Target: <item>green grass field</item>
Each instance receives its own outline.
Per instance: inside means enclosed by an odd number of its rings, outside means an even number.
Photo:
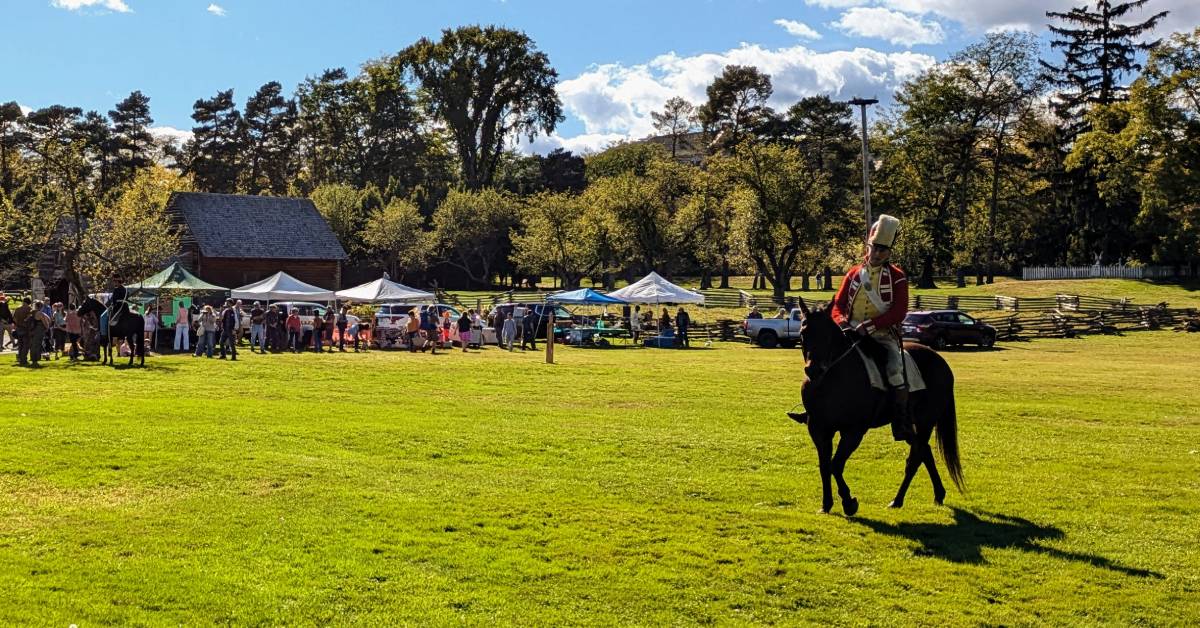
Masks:
[[[863,506],[856,518],[819,514],[820,482],[807,432],[783,416],[797,399],[800,352],[724,344],[688,351],[559,349],[552,367],[537,353],[418,354],[244,355],[240,362],[153,356],[144,371],[52,362],[36,372],[17,368],[11,352],[0,360],[0,625],[187,624],[674,624],[719,623],[1191,625],[1200,614],[1200,400],[1195,364],[1200,336],[1164,331],[1004,344],[999,350],[946,352],[956,376],[961,445],[969,492],[935,507],[926,474],[918,474],[903,511],[885,509],[900,479],[906,449],[881,430],[871,433],[848,465],[847,478]],[[1187,288],[1154,287],[1177,302]],[[1132,286],[1108,285],[1118,296]]]

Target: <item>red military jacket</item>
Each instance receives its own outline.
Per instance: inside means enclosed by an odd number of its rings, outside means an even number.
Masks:
[[[867,322],[868,331],[873,332],[879,329],[887,329],[902,323],[908,312],[908,283],[904,272],[893,264],[888,264],[883,268],[880,278],[879,294],[882,300],[888,306],[888,310]],[[860,272],[865,264],[858,264],[851,268],[844,279],[834,299],[831,318],[840,325],[847,326],[850,321],[852,303],[861,288]]]

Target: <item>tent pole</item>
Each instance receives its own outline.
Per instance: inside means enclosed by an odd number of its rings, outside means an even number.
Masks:
[[[546,361],[547,364],[554,364],[554,343],[555,337],[554,333],[555,319],[555,313],[554,309],[555,305],[550,305],[550,313],[547,328],[547,338]]]

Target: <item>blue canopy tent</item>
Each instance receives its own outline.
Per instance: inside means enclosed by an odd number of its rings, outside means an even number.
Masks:
[[[584,288],[575,290],[559,292],[547,296],[546,301],[552,303],[574,305],[626,305],[626,301],[606,295],[590,288]]]
[[[589,288],[584,288],[575,290],[556,293],[549,295],[545,299],[547,303],[554,304],[609,306],[610,305],[628,305],[626,301],[609,296]],[[568,344],[594,346],[607,345],[607,341],[599,337],[603,329],[602,320],[598,319],[595,327],[573,328],[568,333]]]

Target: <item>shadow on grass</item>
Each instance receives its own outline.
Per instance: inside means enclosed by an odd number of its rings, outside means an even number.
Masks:
[[[104,364],[99,361],[87,361],[83,360],[69,361],[61,366],[67,369],[102,369],[116,371],[135,370],[149,370],[170,372],[174,372],[180,370],[177,366],[165,364],[151,359],[146,360],[145,366],[141,366],[135,359],[134,365],[129,365],[126,358],[120,358],[116,364]]]
[[[854,518],[853,522],[866,526],[878,533],[905,538],[922,544],[914,553],[918,555],[931,556],[958,563],[977,564],[985,563],[982,553],[983,548],[1012,549],[1036,553],[1064,560],[1079,562],[1134,577],[1164,578],[1161,574],[1148,570],[1124,566],[1101,556],[1066,551],[1040,545],[1038,541],[1061,539],[1066,536],[1059,528],[1046,525],[1039,525],[1022,518],[982,512],[978,514],[959,508],[952,508],[954,523],[905,523],[893,524],[866,518]]]
[[[1002,352],[1008,349],[995,344],[991,347],[984,347],[973,345],[970,346],[960,346],[948,347],[942,351],[952,353],[985,353]]]
[[[1192,279],[1182,280],[1165,278],[1167,279],[1143,279],[1141,282],[1157,286],[1166,286],[1177,287],[1189,291],[1195,291],[1200,290],[1200,280]]]

